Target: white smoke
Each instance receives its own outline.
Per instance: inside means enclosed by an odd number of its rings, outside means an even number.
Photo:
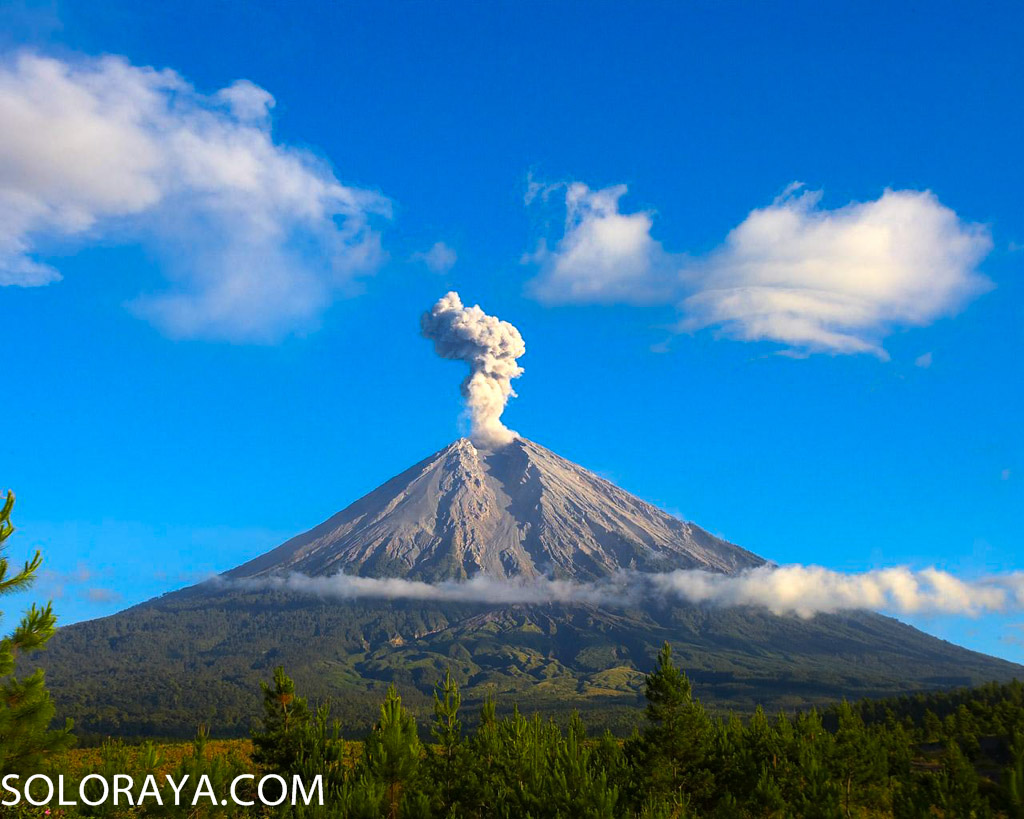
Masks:
[[[524,371],[515,361],[526,352],[525,344],[518,330],[510,323],[484,313],[479,306],[465,307],[457,293],[453,291],[443,296],[421,319],[422,336],[433,341],[436,354],[446,359],[466,361],[470,366],[470,373],[462,383],[461,388],[471,422],[471,436],[475,444],[488,448],[504,446],[513,440],[517,434],[501,424],[500,417],[510,397],[515,396],[510,380],[519,377]]]
[[[227,580],[218,577],[215,582],[249,590],[273,589],[343,600],[370,598],[423,600],[443,602],[509,604],[575,603],[617,607],[653,603],[687,603],[725,607],[748,606],[763,608],[777,615],[796,615],[805,619],[817,614],[859,610],[879,610],[900,615],[951,614],[974,617],[988,613],[1024,612],[1024,571],[964,580],[937,568],[914,570],[901,566],[855,573],[838,572],[815,566],[764,566],[732,576],[700,570],[684,570],[662,573],[621,572],[601,581],[586,583],[546,578],[508,579],[478,576],[469,580],[433,583],[395,578],[371,578],[340,574],[321,578],[295,574]]]

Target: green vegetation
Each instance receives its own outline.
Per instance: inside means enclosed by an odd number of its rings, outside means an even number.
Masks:
[[[263,720],[252,736],[250,759],[239,747],[212,754],[205,729],[172,765],[152,743],[131,750],[119,742],[108,743],[72,771],[66,756],[51,759],[42,770],[82,778],[89,773],[128,773],[137,781],[156,771],[208,777],[219,794],[236,775],[253,771],[324,776],[325,806],[273,809],[199,804],[188,815],[279,816],[312,819],[444,819],[488,817],[551,819],[798,817],[809,819],[868,817],[961,819],[1024,816],[1024,686],[1020,682],[881,701],[843,702],[827,709],[769,716],[758,708],[749,719],[712,717],[692,694],[691,681],[676,665],[666,643],[644,685],[646,704],[636,732],[623,743],[609,733],[590,735],[578,714],[563,729],[551,720],[518,712],[499,718],[494,699],[485,699],[469,730],[464,727],[459,686],[450,673],[435,686],[429,744],[423,742],[415,720],[393,686],[387,690],[376,722],[361,744],[342,740],[326,704],[313,711],[281,668],[275,669],[273,683],[263,685]],[[134,808],[73,808],[64,816],[173,816],[173,808],[150,801]]]
[[[841,698],[881,697],[1023,677],[1022,667],[950,645],[877,614],[822,615],[808,620],[744,608],[663,607],[644,610],[609,610],[581,605],[494,606],[382,600],[337,601],[263,590],[249,591],[214,584],[182,590],[109,617],[62,628],[39,660],[62,716],[73,716],[82,741],[109,735],[187,739],[201,722],[217,737],[244,737],[261,712],[252,690],[282,664],[311,702],[333,700],[344,737],[359,738],[376,713],[388,685],[395,684],[422,726],[432,713],[434,684],[450,669],[472,723],[489,691],[497,695],[499,714],[516,702],[524,710],[554,717],[564,726],[572,710],[578,710],[588,725],[626,738],[639,723],[645,672],[650,669],[663,642],[670,642],[676,662],[686,669],[696,694],[717,714],[735,711],[749,716],[759,704],[772,710],[824,706]]]
[[[17,655],[42,649],[54,633],[56,618],[49,603],[41,608],[33,604],[11,634],[0,639],[0,771],[18,773],[34,769],[43,757],[70,745],[73,740],[70,720],[63,730],[48,730],[55,713],[55,709],[45,685],[44,672],[40,669],[20,679],[14,674]],[[14,503],[14,494],[9,491],[0,509],[0,596],[28,588],[33,582],[42,561],[39,551],[17,571],[11,572],[9,561],[3,553],[7,540],[14,531],[10,518]]]

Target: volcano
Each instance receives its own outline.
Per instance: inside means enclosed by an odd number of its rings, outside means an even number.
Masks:
[[[282,664],[312,698],[331,698],[342,719],[364,726],[383,688],[395,681],[412,704],[428,705],[431,687],[447,668],[459,679],[468,703],[493,692],[526,708],[550,712],[583,709],[613,727],[632,712],[657,649],[667,640],[708,704],[748,711],[756,704],[791,707],[861,696],[877,696],[1023,677],[1023,667],[951,645],[888,617],[866,612],[800,618],[776,615],[755,607],[712,608],[665,601],[615,607],[578,603],[517,604],[373,598],[327,599],[268,582],[280,576],[397,578],[432,583],[479,577],[519,580],[541,577],[596,582],[624,571],[647,572],[692,569],[731,574],[766,564],[765,559],[678,519],[531,441],[517,438],[506,446],[486,450],[463,438],[406,470],[309,531],[209,582],[168,594],[103,619],[62,628],[39,659],[60,709],[87,732],[185,736],[201,721],[229,733],[244,733],[259,705],[257,682]]]
[[[729,573],[763,564],[765,560],[662,511],[579,466],[534,443],[520,438],[496,450],[478,449],[465,437],[417,464],[315,528],[227,574],[232,579],[295,571],[312,576],[344,573],[375,577],[400,577],[431,582],[472,577],[481,573],[494,578],[528,578],[542,576],[591,581],[621,570],[662,571],[674,569],[700,569]]]

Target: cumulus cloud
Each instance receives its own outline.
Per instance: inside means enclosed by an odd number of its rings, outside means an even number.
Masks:
[[[664,573],[621,572],[600,582],[588,583],[541,578],[510,580],[478,576],[467,581],[447,581],[433,584],[396,578],[369,578],[342,574],[326,577],[309,577],[296,573],[234,580],[217,578],[213,582],[251,589],[274,589],[340,599],[374,598],[505,604],[578,603],[613,606],[641,605],[646,602],[695,604],[726,607],[747,606],[763,608],[775,614],[811,617],[816,614],[858,610],[880,610],[897,614],[956,614],[974,617],[985,613],[1024,611],[1024,571],[965,581],[935,567],[918,570],[896,567],[853,573],[838,572],[815,566],[762,566],[733,576],[699,570],[683,570]]]
[[[471,422],[471,436],[475,444],[486,448],[504,446],[513,440],[517,434],[503,425],[500,418],[509,399],[515,395],[510,382],[524,372],[516,360],[526,352],[525,344],[517,328],[510,323],[484,313],[479,306],[465,307],[457,292],[451,291],[444,296],[420,318],[422,335],[433,342],[436,354],[447,359],[464,361],[470,365],[470,372],[460,386]]]
[[[653,223],[650,213],[621,213],[618,204],[626,186],[593,192],[579,182],[567,187],[565,233],[553,251],[545,246],[527,259],[540,265],[540,274],[527,287],[533,295],[544,302],[660,302],[676,304],[682,315],[677,329],[687,333],[711,326],[726,336],[745,341],[773,341],[796,353],[871,354],[887,359],[881,340],[896,328],[927,325],[958,310],[992,285],[976,268],[993,246],[987,227],[964,222],[929,191],[887,190],[876,200],[829,209],[821,206],[821,191],[806,191],[796,182],[768,207],[755,209],[728,234],[720,247],[702,256],[688,257],[667,253],[651,234]]]
[[[628,192],[625,184],[593,191],[581,182],[574,182],[565,187],[566,216],[563,236],[552,251],[542,240],[536,252],[523,258],[540,266],[540,273],[529,285],[530,293],[544,303],[602,303],[617,302],[640,303],[654,301],[669,296],[673,289],[672,280],[676,264],[651,235],[653,216],[648,212],[622,213],[618,201]],[[539,189],[532,186],[526,197],[528,203],[539,195]]]
[[[244,79],[211,95],[201,94],[175,72],[135,66],[121,58],[59,60],[25,52],[0,67],[0,285],[39,286],[59,280],[62,274],[42,258],[55,242],[96,240],[143,242],[155,253],[168,280],[168,289],[134,298],[129,307],[172,336],[265,341],[315,325],[326,305],[359,273],[372,270],[383,258],[373,217],[389,215],[389,201],[376,193],[341,184],[327,164],[308,152],[274,142],[268,117],[275,100],[267,91]]]
[[[444,273],[451,269],[457,261],[457,252],[443,242],[437,242],[428,251],[413,253],[412,260],[424,263],[431,272],[438,273]]]
[[[965,223],[930,192],[886,190],[879,199],[830,210],[820,207],[821,192],[791,190],[771,205],[754,211],[727,236],[724,245],[690,269],[698,289],[683,302],[685,329],[719,326],[726,334],[742,340],[771,340],[803,351],[841,353],[870,353],[887,358],[879,340],[897,326],[923,326],[954,312],[991,285],[975,268],[993,246],[985,227]]]

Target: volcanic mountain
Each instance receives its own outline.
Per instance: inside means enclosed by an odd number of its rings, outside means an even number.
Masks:
[[[431,686],[450,667],[470,703],[491,691],[522,706],[551,712],[579,708],[612,725],[635,704],[656,649],[669,640],[703,700],[722,707],[792,706],[866,695],[880,695],[1024,676],[1024,668],[938,640],[890,618],[865,612],[800,619],[750,607],[712,608],[667,601],[614,606],[571,603],[440,602],[403,596],[322,597],[276,579],[344,575],[435,583],[477,577],[521,580],[540,577],[595,582],[625,570],[643,572],[694,569],[730,574],[765,564],[764,559],[658,509],[535,443],[520,438],[496,450],[480,449],[463,438],[408,469],[318,526],[208,583],[171,593],[111,616],[61,629],[40,659],[59,707],[88,732],[181,735],[203,721],[225,732],[243,732],[259,707],[257,682],[282,664],[307,694],[334,699],[335,713],[354,724],[365,725],[384,686],[395,681],[414,705],[428,703]]]
[[[292,571],[315,576],[341,572],[377,577],[400,577],[429,581],[462,579],[482,573],[495,578],[550,576],[592,581],[622,569],[653,571],[696,568],[727,573],[764,564],[765,560],[662,511],[537,444],[520,438],[496,451],[478,450],[467,438],[459,440],[382,485],[320,525],[224,575],[233,579]]]

